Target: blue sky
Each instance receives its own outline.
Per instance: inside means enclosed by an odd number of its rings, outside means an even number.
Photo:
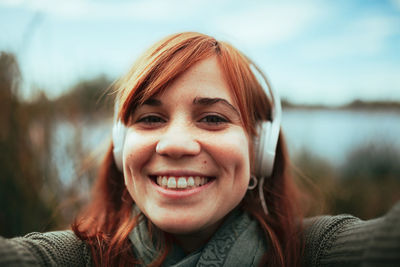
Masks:
[[[80,79],[93,77],[103,73],[113,79],[125,73],[136,57],[155,41],[171,33],[182,31],[199,31],[233,43],[257,62],[270,78],[272,84],[281,96],[297,103],[343,104],[355,99],[372,100],[400,100],[400,0],[387,1],[383,0],[289,1],[242,1],[188,0],[184,1],[170,0],[129,1],[115,0],[71,0],[67,1],[45,0],[0,0],[0,50],[16,53],[20,63],[24,80],[22,94],[27,98],[35,95],[39,88],[45,90],[49,97],[57,97]]]

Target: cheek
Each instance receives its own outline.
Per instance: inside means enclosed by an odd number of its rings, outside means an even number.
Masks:
[[[223,202],[219,202],[219,210],[224,213],[228,212],[238,205],[245,195],[247,191],[250,177],[250,166],[249,147],[249,143],[246,133],[240,132],[234,132],[222,138],[217,142],[215,142],[213,146],[215,149],[213,153],[215,159],[222,172],[221,179],[217,180],[218,195]]]
[[[127,186],[129,191],[131,191],[132,187],[139,178],[143,167],[150,158],[154,149],[155,149],[154,138],[145,137],[140,135],[135,132],[128,132],[126,137],[125,142],[123,149],[123,162],[125,182]]]
[[[248,169],[249,161],[250,163],[249,152],[249,144],[247,136],[244,133],[240,132],[239,133],[235,133],[225,139],[225,143],[224,145],[226,149],[227,157],[230,157],[233,162],[235,162],[238,168],[241,167]]]
[[[226,171],[233,175],[237,178],[242,179],[242,178],[246,179],[250,174],[249,142],[246,134],[241,130],[236,131],[232,131],[226,134],[209,139],[208,142],[204,142],[205,149],[208,150],[218,165],[222,167]]]

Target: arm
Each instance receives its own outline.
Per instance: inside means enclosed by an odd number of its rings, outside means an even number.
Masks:
[[[0,266],[91,266],[91,261],[90,252],[85,243],[75,236],[72,231],[57,231],[59,232],[39,233],[32,233],[22,237],[7,239],[0,237]]]
[[[304,262],[304,266],[400,266],[400,202],[392,210],[383,217],[377,219],[366,221],[361,220],[352,216],[345,215],[339,216],[325,216],[305,221],[305,239],[306,245],[305,249]]]

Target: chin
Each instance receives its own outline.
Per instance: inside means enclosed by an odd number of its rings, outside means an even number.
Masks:
[[[204,220],[195,216],[185,215],[187,216],[177,216],[173,216],[175,217],[169,216],[162,218],[155,218],[151,219],[154,224],[160,229],[165,232],[172,234],[186,234],[195,233],[203,230],[207,228],[212,224]]]

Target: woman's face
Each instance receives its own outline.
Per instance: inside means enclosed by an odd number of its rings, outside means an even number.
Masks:
[[[132,122],[129,126],[123,150],[123,158],[125,182],[130,194],[142,212],[156,225],[164,231],[176,234],[198,233],[215,229],[222,218],[238,205],[246,193],[250,175],[249,158],[249,139],[242,125],[239,110],[216,59],[212,57],[196,64],[176,79],[163,93],[156,95],[137,108],[132,116]]]

